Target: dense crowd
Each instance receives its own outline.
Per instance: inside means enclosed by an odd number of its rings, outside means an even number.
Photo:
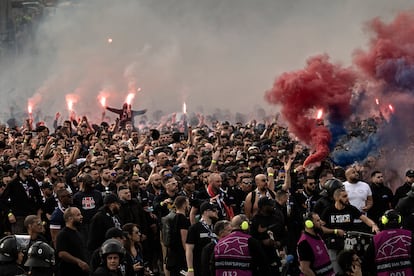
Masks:
[[[413,229],[414,170],[407,170],[405,181],[394,193],[384,181],[383,172],[373,166],[374,157],[368,158],[366,162],[345,167],[336,166],[328,157],[312,169],[305,169],[302,164],[309,154],[309,149],[291,136],[286,128],[276,118],[266,122],[233,123],[216,121],[207,123],[204,117],[199,115],[197,124],[190,125],[184,116],[178,121],[175,116],[160,123],[140,122],[140,128],[135,128],[130,116],[121,117],[112,123],[91,124],[86,117],[62,121],[58,113],[54,125],[49,127],[40,122],[35,123],[29,118],[23,127],[0,126],[1,185],[0,190],[1,221],[0,227],[3,238],[0,242],[0,275],[17,275],[30,271],[34,275],[169,275],[300,275],[330,275],[334,273],[349,275],[375,274],[381,266],[369,265],[376,262],[371,238],[397,216],[398,224],[409,230]],[[327,248],[324,257],[316,257],[313,245]],[[393,209],[400,213],[384,220],[383,213]],[[12,270],[11,274],[5,272],[6,267]],[[352,258],[359,258],[356,266]],[[314,266],[323,260],[320,268]],[[407,262],[411,263],[411,252]],[[309,243],[309,237],[316,238]]]

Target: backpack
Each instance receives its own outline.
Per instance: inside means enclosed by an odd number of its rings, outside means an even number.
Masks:
[[[174,233],[176,232],[177,224],[177,215],[174,211],[170,211],[169,214],[161,218],[161,222],[162,226],[161,230],[162,234],[162,240],[163,244],[167,247],[169,247],[173,244],[173,240],[175,237]]]

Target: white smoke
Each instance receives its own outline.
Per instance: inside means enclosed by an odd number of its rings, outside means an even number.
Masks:
[[[28,99],[36,99],[34,112],[52,116],[59,111],[64,117],[68,117],[65,99],[67,94],[76,94],[79,100],[73,105],[77,114],[100,118],[102,108],[97,97],[104,92],[109,97],[105,100],[109,106],[120,107],[131,90],[137,92],[132,105],[133,109],[148,109],[148,114],[160,110],[166,113],[180,111],[185,100],[188,112],[212,111],[218,108],[238,112],[248,113],[259,107],[274,113],[276,108],[265,103],[263,97],[265,89],[270,88],[275,77],[285,71],[302,68],[308,55],[326,52],[335,60],[350,63],[352,50],[367,43],[363,30],[363,23],[375,16],[392,17],[399,11],[411,7],[410,1],[366,0],[331,1],[321,0],[278,1],[270,0],[211,0],[205,1],[183,0],[120,0],[78,0],[49,9],[49,13],[37,27],[34,38],[20,54],[11,61],[0,63],[1,122],[10,118],[10,107],[15,107],[13,113],[26,112]]]

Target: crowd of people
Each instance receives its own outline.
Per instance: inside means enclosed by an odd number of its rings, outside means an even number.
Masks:
[[[407,170],[404,182],[393,192],[384,180],[384,172],[371,163],[376,160],[372,156],[364,163],[343,167],[337,166],[328,158],[312,169],[303,167],[303,162],[310,153],[307,147],[294,139],[287,129],[275,118],[268,122],[230,123],[226,121],[206,122],[203,116],[198,116],[198,124],[189,125],[184,116],[178,122],[174,117],[156,125],[143,122],[137,128],[128,117],[121,117],[113,123],[103,122],[94,125],[85,117],[63,121],[57,113],[54,125],[49,127],[41,122],[34,123],[30,118],[22,127],[0,126],[0,204],[1,210],[0,275],[16,275],[26,273],[33,275],[221,275],[412,275],[411,232],[413,228],[414,170]]]

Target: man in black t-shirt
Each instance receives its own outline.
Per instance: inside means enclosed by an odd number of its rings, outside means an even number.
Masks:
[[[216,236],[213,231],[213,220],[218,220],[218,213],[217,206],[208,202],[206,202],[200,205],[201,218],[200,221],[194,224],[189,228],[186,243],[186,257],[188,272],[187,276],[196,276],[201,275],[200,271],[202,265],[209,265],[207,264],[201,264],[201,255],[203,247],[205,246]]]
[[[386,187],[384,184],[384,179],[383,174],[379,171],[373,171],[371,174],[371,183],[370,185],[372,193],[373,203],[372,207],[368,210],[367,214],[373,221],[378,222],[380,218],[385,211],[392,208],[393,194],[390,188]]]
[[[83,218],[79,209],[75,207],[71,207],[65,210],[64,215],[66,226],[57,236],[56,247],[57,256],[60,259],[58,268],[60,276],[84,276],[88,275],[89,268],[86,251],[86,246],[78,229],[82,222]]]
[[[324,229],[325,237],[325,241],[327,245],[329,254],[334,268],[335,273],[342,273],[337,262],[337,253],[344,248],[344,238],[345,232],[354,230],[354,220],[359,219],[369,227],[372,229],[372,232],[379,232],[379,229],[375,222],[374,222],[365,215],[364,215],[354,206],[350,205],[347,193],[344,188],[338,188],[333,194],[335,203],[326,209],[322,214],[321,219],[326,223]]]
[[[170,272],[170,276],[179,276],[181,270],[187,271],[185,252],[185,241],[187,237],[188,229],[190,226],[190,222],[186,215],[189,208],[189,199],[185,196],[177,196],[174,201],[174,204],[176,208],[176,215],[172,221],[170,226],[171,232],[171,242],[169,247],[167,247],[167,253],[166,264],[167,268]]]

